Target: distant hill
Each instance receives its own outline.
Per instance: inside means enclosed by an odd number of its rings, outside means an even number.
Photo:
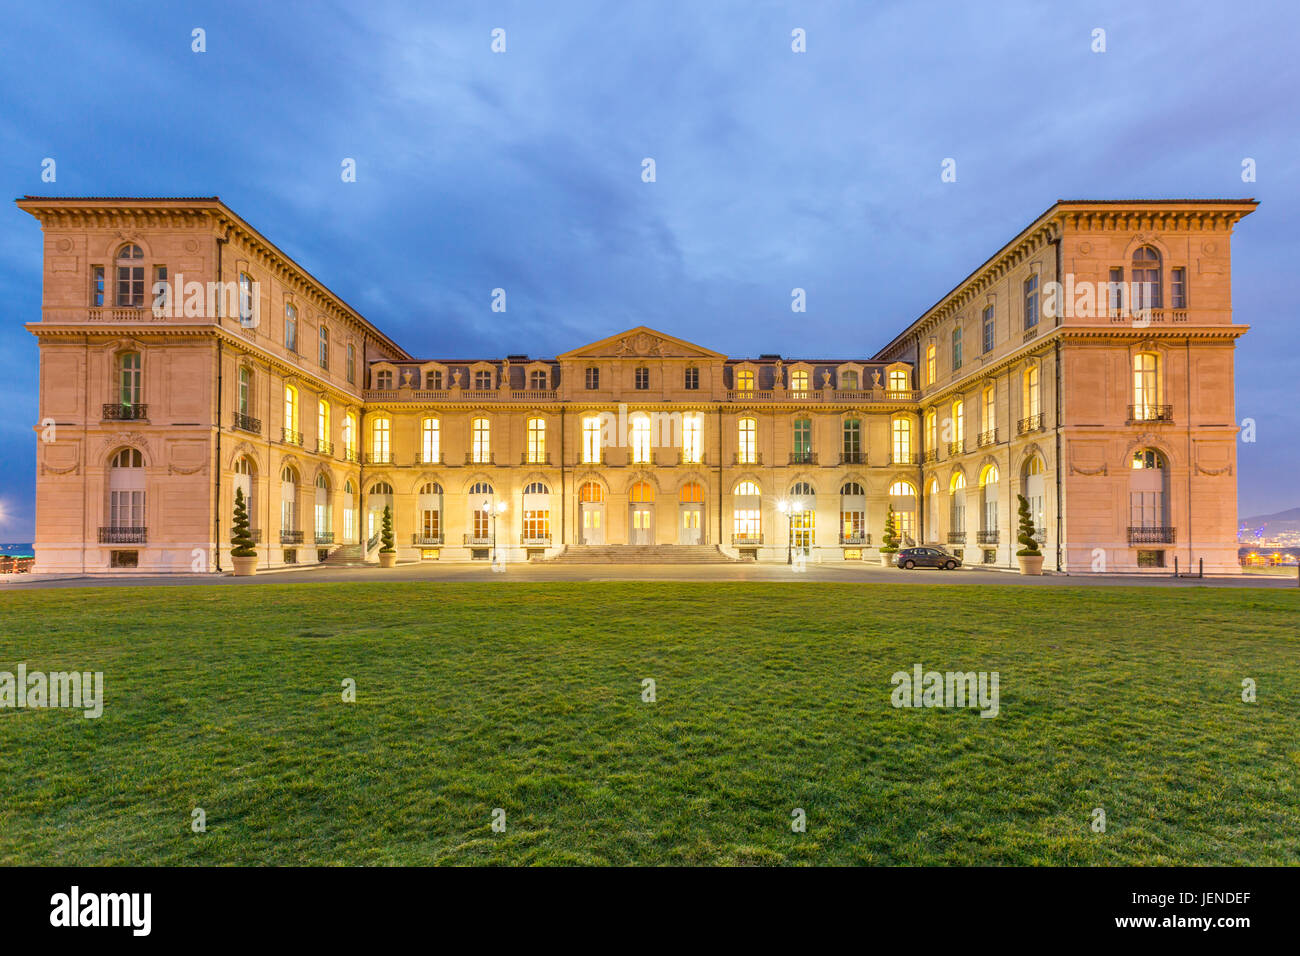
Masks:
[[[1238,525],[1253,529],[1266,525],[1269,532],[1294,531],[1300,531],[1300,507],[1268,515],[1260,515],[1241,518]]]

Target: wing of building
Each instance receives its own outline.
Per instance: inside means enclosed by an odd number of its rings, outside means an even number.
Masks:
[[[398,560],[560,559],[621,545],[648,561],[708,551],[721,559],[875,561],[891,506],[903,543],[942,546],[969,562],[1015,567],[1018,495],[1025,496],[1048,569],[1087,574],[1203,565],[1208,573],[1237,571],[1234,347],[1247,326],[1234,324],[1230,296],[1230,238],[1255,200],[1058,201],[871,357],[732,356],[641,326],[555,356],[413,357],[216,198],[54,198],[27,196],[17,204],[42,222],[45,292],[40,319],[27,325],[40,345],[36,572],[213,572],[229,568],[235,490],[245,495],[261,567],[373,558],[390,508]]]

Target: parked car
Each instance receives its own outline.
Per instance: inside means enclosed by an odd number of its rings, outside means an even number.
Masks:
[[[914,547],[901,550],[897,553],[895,565],[903,569],[911,569],[923,567],[930,567],[947,570],[957,569],[961,563],[956,557],[940,548],[932,547]]]

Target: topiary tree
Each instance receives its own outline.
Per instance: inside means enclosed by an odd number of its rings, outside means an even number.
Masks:
[[[391,553],[395,552],[395,543],[394,538],[391,506],[386,505],[383,512],[381,530],[381,544],[380,553]]]
[[[897,553],[899,541],[896,516],[891,503],[888,510],[880,551],[887,554]]]
[[[1019,522],[1018,541],[1022,547],[1017,552],[1017,556],[1040,556],[1041,552],[1035,536],[1035,529],[1026,496],[1017,494]]]
[[[250,520],[245,499],[242,488],[236,488],[235,494],[232,533],[231,540],[232,544],[231,555],[239,558],[257,557],[250,529]]]

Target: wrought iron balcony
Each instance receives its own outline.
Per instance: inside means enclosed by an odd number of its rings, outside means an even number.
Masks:
[[[733,457],[733,465],[737,466],[756,465],[763,465],[763,459],[761,452],[749,454],[743,454],[738,452]]]
[[[316,545],[326,545],[334,543],[334,532],[316,532],[314,537]]]
[[[839,462],[843,465],[865,465],[867,461],[867,456],[865,452],[861,451],[842,451]]]
[[[280,544],[303,544],[303,532],[300,530],[281,530],[280,535]]]
[[[540,455],[535,455],[531,457],[525,452],[521,457],[521,465],[551,465],[551,457],[549,453],[544,453]]]
[[[685,451],[679,451],[677,457],[677,465],[702,465],[706,464],[706,458],[703,452],[698,452],[692,457],[688,457]]]
[[[1137,404],[1128,406],[1127,422],[1130,424],[1156,422],[1173,422],[1171,405]]]
[[[965,544],[966,540],[966,532],[962,531],[949,531],[947,534],[947,543],[952,544]]]
[[[997,444],[999,440],[998,434],[999,430],[995,428],[980,433],[977,437],[977,447],[985,447]]]
[[[476,457],[473,452],[467,452],[465,456],[465,465],[477,464],[482,465],[495,465],[495,457],[494,453],[489,453]]]
[[[481,535],[463,534],[463,545],[470,546],[483,547],[492,545],[493,539],[491,535]]]
[[[328,456],[333,456],[334,447],[333,442],[326,440],[318,440],[317,445],[317,453]]]
[[[102,406],[102,419],[114,421],[139,421],[148,419],[148,404],[107,403]]]
[[[964,440],[959,440],[957,441],[950,441],[948,444],[948,453],[949,457],[954,457],[965,453],[965,444]]]
[[[977,532],[977,540],[979,544],[998,544],[999,540],[999,530],[981,530]]]
[[[444,464],[444,459],[441,453],[431,456],[426,456],[422,451],[417,457],[416,463],[422,465],[440,465]]]
[[[870,546],[872,541],[872,536],[868,533],[846,534],[841,532],[839,536],[839,543],[844,546],[852,547],[865,546]]]
[[[1175,544],[1175,528],[1169,527],[1130,527],[1128,529],[1128,541],[1130,545],[1147,544]]]
[[[552,540],[551,535],[534,535],[520,534],[520,545],[524,546],[539,547],[550,547]]]
[[[443,534],[431,535],[425,535],[417,533],[412,533],[412,545],[425,547],[434,546],[441,546],[445,543]]]
[[[365,454],[365,463],[372,465],[391,465],[393,462],[391,452],[379,453],[370,452]]]
[[[260,419],[235,411],[233,423],[234,427],[248,432],[260,435],[262,430],[262,423]]]
[[[286,428],[282,427],[282,442],[288,444],[292,444],[300,446],[304,443],[302,433]]]
[[[733,547],[750,546],[761,546],[763,543],[763,534],[753,535],[737,535],[733,534],[731,539]]]
[[[1019,420],[1018,425],[1018,433],[1023,434],[1036,431],[1041,431],[1043,426],[1042,413],[1036,413]]]
[[[889,463],[892,465],[914,465],[918,464],[918,457],[913,451],[909,453],[897,454],[891,453]]]
[[[345,462],[358,463],[359,459],[357,448],[352,447],[345,447],[343,453],[343,459]]]
[[[147,527],[99,527],[98,540],[100,544],[147,544]]]
[[[933,449],[924,451],[922,454],[921,460],[922,464],[928,464],[937,462],[938,458],[938,451]]]
[[[790,454],[789,465],[813,465],[817,464],[817,454],[809,449],[802,451],[797,451]]]

